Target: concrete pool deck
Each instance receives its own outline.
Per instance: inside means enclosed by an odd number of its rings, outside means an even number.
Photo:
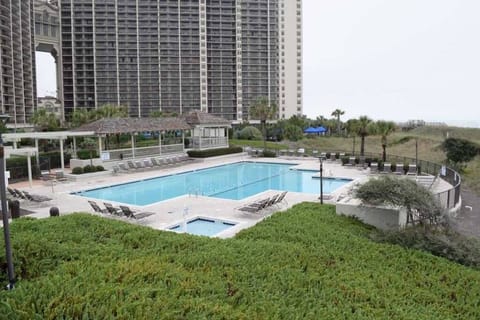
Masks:
[[[306,194],[294,192],[288,192],[284,201],[277,205],[257,213],[250,213],[237,210],[241,206],[279,193],[279,190],[269,190],[241,200],[233,200],[214,198],[192,194],[179,197],[144,206],[129,206],[137,212],[149,212],[153,214],[141,219],[135,219],[95,213],[88,202],[88,198],[70,194],[73,192],[123,183],[138,180],[168,175],[242,161],[251,161],[277,163],[288,163],[297,164],[295,168],[299,169],[316,170],[318,176],[319,166],[318,158],[308,157],[297,158],[291,157],[269,158],[253,158],[241,153],[241,155],[224,156],[194,161],[178,166],[128,173],[102,175],[83,180],[59,182],[45,181],[35,181],[31,188],[27,182],[10,184],[11,187],[27,191],[32,194],[47,196],[53,200],[45,202],[34,202],[22,200],[20,204],[21,208],[34,212],[28,217],[44,218],[49,216],[50,207],[57,207],[61,215],[69,214],[75,212],[85,212],[121,220],[150,227],[155,229],[164,230],[173,225],[199,216],[237,222],[235,226],[220,233],[216,236],[223,238],[232,237],[239,231],[254,225],[274,212],[285,210],[296,204],[307,201],[319,202],[319,194]],[[323,177],[349,178],[354,180],[329,195],[325,195],[323,203],[335,203],[339,196],[347,194],[354,185],[371,176],[368,169],[357,168],[344,166],[339,162],[323,161]],[[92,198],[103,208],[103,201]],[[111,202],[115,207],[119,203]]]

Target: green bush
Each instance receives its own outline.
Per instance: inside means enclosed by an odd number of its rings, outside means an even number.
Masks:
[[[97,150],[82,149],[77,151],[77,157],[82,160],[86,160],[92,158],[98,158],[98,154]]]
[[[342,165],[344,166],[349,163],[349,157],[345,157],[347,156],[343,157],[342,156],[341,161]]]
[[[193,150],[187,151],[187,153],[190,157],[197,158],[206,158],[210,157],[223,155],[243,152],[243,151],[242,147],[231,147],[227,148],[210,149],[206,150]]]
[[[96,168],[97,173],[99,171],[104,171],[105,170],[103,166],[101,165],[97,165]]]
[[[97,171],[96,168],[96,166],[92,165],[86,165],[83,169],[84,173],[92,173]]]
[[[260,130],[255,127],[251,126],[248,126],[236,132],[236,137],[237,139],[248,140],[261,140],[263,139],[263,135]]]
[[[74,167],[72,170],[72,174],[82,174],[84,173],[84,169],[81,167]]]
[[[407,248],[419,249],[430,253],[437,256],[442,257],[466,266],[480,268],[480,240],[473,238],[468,238],[449,228],[444,226],[436,227],[413,226],[397,231],[382,232],[371,237],[375,240],[382,242],[386,242],[400,245]]]
[[[275,151],[269,150],[264,150],[263,153],[263,157],[272,158],[276,157],[277,156]]]

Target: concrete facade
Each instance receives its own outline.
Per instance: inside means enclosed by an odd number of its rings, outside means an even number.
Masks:
[[[130,0],[59,0],[63,69],[63,101],[67,117],[77,108],[96,108],[108,103],[127,106],[131,117],[147,117],[153,112],[175,113],[179,114],[193,110],[201,110],[231,120],[248,120],[248,107],[260,96],[267,96],[271,102],[279,105],[279,118],[302,115],[301,0],[292,1],[280,0],[190,0],[186,1]]]
[[[34,30],[33,19],[33,0],[0,0],[0,7],[0,99],[0,112],[7,114],[11,117],[9,122],[15,126],[26,124],[33,113],[36,101],[35,66]]]

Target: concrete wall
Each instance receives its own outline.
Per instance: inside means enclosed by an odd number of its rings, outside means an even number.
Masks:
[[[407,217],[406,211],[404,209],[394,208],[378,207],[363,205],[361,203],[358,199],[344,199],[336,204],[336,213],[340,215],[354,216],[360,219],[363,223],[371,225],[383,230],[397,229],[406,225]]]

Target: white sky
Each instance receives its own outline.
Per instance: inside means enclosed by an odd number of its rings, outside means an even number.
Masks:
[[[304,88],[304,112],[310,119],[322,115],[328,118],[334,109],[339,108],[345,111],[344,119],[355,118],[361,115],[366,115],[374,119],[401,121],[412,119],[421,119],[429,121],[442,121],[458,125],[480,126],[480,17],[480,0],[472,0],[303,0]],[[54,60],[47,54],[37,53],[38,93],[42,95],[55,93]]]

